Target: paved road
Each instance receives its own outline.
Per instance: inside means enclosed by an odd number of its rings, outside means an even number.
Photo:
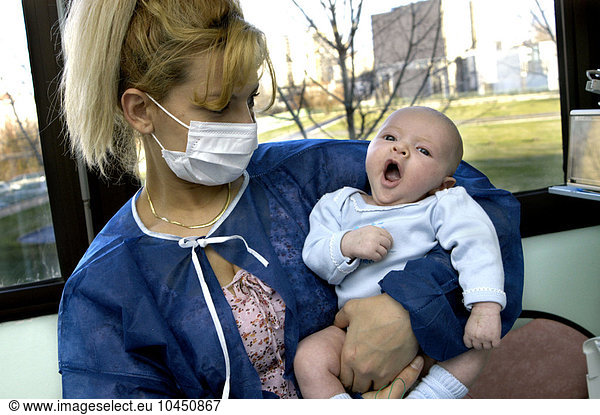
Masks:
[[[344,115],[339,115],[324,121],[319,125],[312,125],[304,129],[307,135],[311,132],[334,122],[335,122],[344,117]],[[300,131],[295,132],[295,133],[285,136],[276,137],[268,141],[271,141],[269,142],[283,141],[299,139],[302,139],[303,137]]]
[[[514,115],[491,117],[485,117],[467,120],[456,121],[456,125],[475,124],[490,124],[514,122],[526,122],[534,120],[538,120],[547,119],[547,120],[560,119],[562,115],[558,112],[552,112],[548,113],[531,114],[523,115]]]
[[[514,115],[491,117],[485,117],[473,119],[456,121],[456,125],[483,124],[497,124],[506,123],[525,122],[545,120],[551,120],[560,119],[561,115],[559,112],[548,112],[550,113],[545,113],[521,115]],[[272,142],[299,139],[303,138],[302,134],[298,131],[294,133],[286,136],[276,137],[270,140]],[[320,127],[324,127],[329,124],[335,122],[344,117],[344,115],[338,115],[321,123]],[[308,136],[311,132],[317,130],[319,126],[312,125],[305,129]]]

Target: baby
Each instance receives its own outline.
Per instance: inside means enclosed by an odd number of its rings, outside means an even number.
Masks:
[[[366,170],[371,189],[370,195],[354,188],[343,188],[322,197],[310,215],[310,231],[304,245],[303,258],[308,267],[335,287],[340,308],[350,299],[381,294],[378,282],[390,271],[402,270],[408,261],[422,257],[438,244],[451,252],[452,264],[458,272],[465,306],[470,312],[463,338],[466,347],[474,349],[432,367],[428,374],[407,397],[412,398],[462,398],[485,364],[487,350],[499,346],[501,331],[500,311],[505,307],[504,277],[499,244],[493,224],[483,210],[452,177],[462,158],[462,139],[454,123],[440,112],[424,107],[408,107],[394,112],[386,121],[367,149]],[[344,330],[331,326],[306,338],[300,343],[294,363],[296,376],[304,398],[349,397],[339,379],[340,357],[344,339]]]

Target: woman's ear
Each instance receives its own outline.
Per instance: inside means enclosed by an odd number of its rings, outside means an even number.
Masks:
[[[151,103],[151,101],[143,91],[133,88],[128,88],[123,94],[121,98],[121,104],[125,118],[130,125],[136,130],[142,134],[149,134],[153,132],[154,128],[151,113],[149,110]]]

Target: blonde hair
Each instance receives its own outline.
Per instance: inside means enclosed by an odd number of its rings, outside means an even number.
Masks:
[[[209,63],[215,67],[215,52],[223,57],[222,90],[220,97],[212,101],[207,100],[207,91],[202,94],[195,93],[195,103],[212,110],[223,108],[230,99],[234,88],[244,86],[263,64],[271,77],[271,105],[275,97],[275,79],[265,40],[264,34],[244,20],[241,8],[236,0],[72,0],[63,30],[63,47],[64,67],[61,85],[63,112],[71,143],[71,150],[91,167],[96,168],[106,177],[116,163],[124,170],[135,174],[137,170],[136,132],[125,120],[120,104],[120,96],[127,88],[136,88],[149,94],[159,101],[167,95],[171,88],[185,81],[188,75],[187,71],[193,59],[201,54],[208,53]]]

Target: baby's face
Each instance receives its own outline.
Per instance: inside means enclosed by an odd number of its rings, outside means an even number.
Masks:
[[[451,187],[454,183],[450,177],[451,183],[447,182],[454,170],[456,147],[459,143],[443,120],[435,114],[421,108],[405,108],[394,113],[388,118],[369,146],[366,159],[366,169],[372,192],[373,202],[378,205],[392,205],[415,202],[444,187]]]

